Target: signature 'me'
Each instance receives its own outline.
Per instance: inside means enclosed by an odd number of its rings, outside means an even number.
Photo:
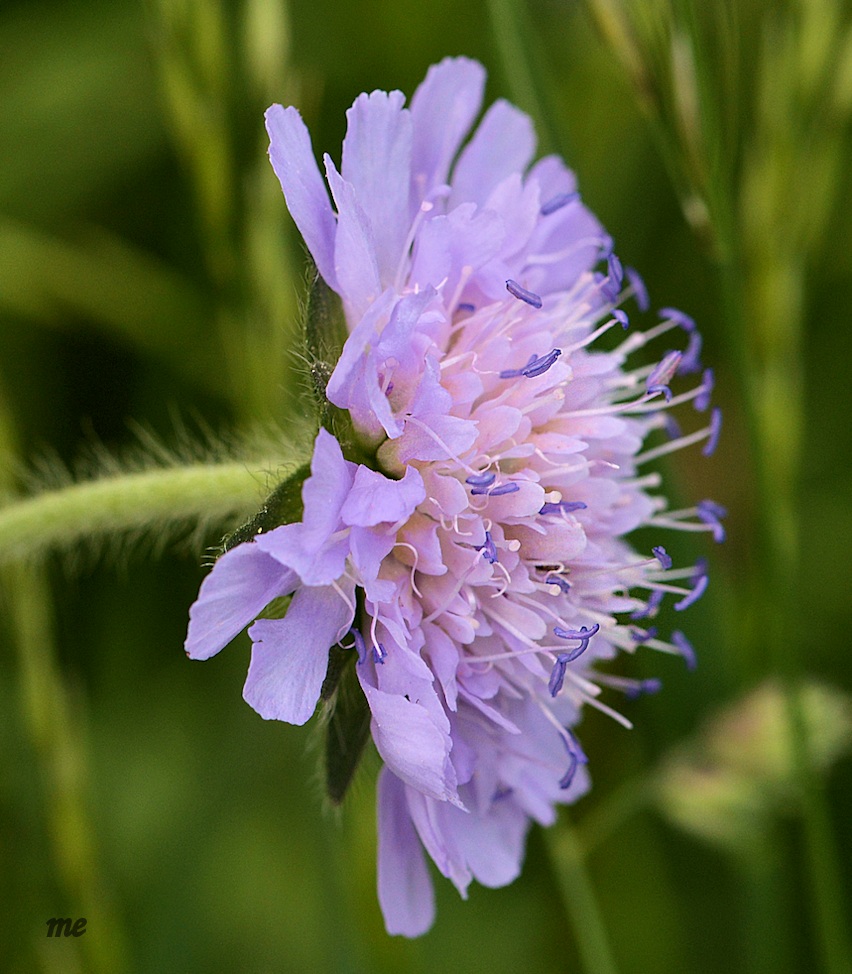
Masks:
[[[74,920],[67,918],[52,918],[46,921],[48,927],[47,936],[52,937],[68,936],[81,937],[86,931],[87,918],[81,918]]]

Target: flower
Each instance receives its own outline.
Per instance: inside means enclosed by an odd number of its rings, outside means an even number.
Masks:
[[[605,685],[635,697],[660,685],[596,672],[594,664],[644,645],[693,658],[684,634],[666,640],[635,623],[654,617],[667,594],[684,610],[707,588],[704,569],[676,568],[661,544],[644,558],[624,538],[639,526],[709,531],[720,539],[723,509],[709,501],[685,510],[668,511],[659,473],[643,471],[654,458],[700,440],[715,446],[720,413],[699,430],[645,448],[645,439],[670,429],[669,410],[690,400],[700,411],[708,409],[712,372],[686,392],[672,389],[678,376],[701,371],[692,319],[670,308],[653,328],[612,341],[630,323],[620,304],[632,296],[644,310],[648,299],[637,273],[622,268],[607,234],[578,195],[574,176],[555,155],[533,162],[535,139],[530,118],[503,100],[494,102],[463,146],[481,107],[485,71],[473,61],[457,57],[433,66],[406,109],[401,92],[362,94],[350,109],[340,171],[326,154],[322,180],[307,130],[295,108],[269,108],[270,156],[288,205],[323,279],[342,301],[349,333],[324,393],[352,421],[352,444],[321,427],[303,492],[304,514],[229,550],[217,560],[191,610],[186,652],[194,660],[212,657],[278,596],[292,596],[284,618],[258,618],[248,630],[254,647],[243,697],[262,717],[303,724],[311,717],[323,690],[331,646],[357,652],[357,677],[371,714],[371,735],[384,764],[378,785],[379,897],[389,932],[417,936],[434,922],[434,900],[423,851],[465,896],[470,880],[501,887],[519,875],[529,823],[552,824],[557,804],[573,802],[588,789],[587,759],[573,730],[586,703],[631,725],[599,698]],[[627,364],[632,353],[677,329],[688,334],[686,352],[666,351],[656,365]]]

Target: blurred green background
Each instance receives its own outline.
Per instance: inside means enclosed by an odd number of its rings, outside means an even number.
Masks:
[[[836,183],[817,168],[787,180],[790,146],[768,142],[762,157],[792,206],[824,200],[825,218],[802,250],[802,332],[783,361],[792,399],[802,393],[802,442],[794,510],[801,541],[789,592],[769,592],[761,518],[775,497],[759,479],[744,399],[750,359],[732,332],[711,248],[686,222],[671,176],[675,167],[639,106],[627,73],[582,4],[542,0],[518,6],[464,0],[313,2],[153,0],[6,0],[0,11],[0,393],[4,489],[21,490],[33,462],[51,477],[101,444],[114,454],[139,448],[138,424],[169,446],[266,421],[286,427],[299,412],[299,363],[291,350],[304,283],[304,254],[266,159],[262,112],[272,100],[300,105],[318,150],[338,156],[346,109],[359,91],[397,87],[410,95],[430,64],[448,54],[468,54],[489,68],[488,100],[509,95],[539,114],[546,149],[558,148],[576,171],[585,200],[608,227],[623,261],[641,270],[655,307],[675,304],[699,321],[726,420],[722,444],[711,460],[687,450],[666,467],[676,497],[712,497],[730,509],[728,542],[719,548],[677,537],[669,547],[682,558],[711,557],[711,591],[682,623],[699,651],[699,669],[688,674],[679,660],[642,652],[619,671],[663,678],[664,693],[625,705],[632,732],[593,712],[579,728],[595,780],[592,792],[571,812],[620,972],[810,971],[828,967],[819,916],[849,922],[839,895],[852,896],[852,763],[849,759],[849,546],[852,539],[852,424],[848,423],[852,293],[852,151],[847,115],[827,119]],[[341,815],[325,808],[313,731],[262,721],[239,697],[249,651],[245,636],[206,666],[190,664],[181,651],[188,609],[204,574],[202,551],[222,534],[213,528],[202,542],[87,546],[69,556],[5,567],[0,634],[0,968],[10,971],[555,971],[581,970],[581,958],[545,838],[533,831],[523,877],[505,891],[474,888],[466,904],[440,879],[436,927],[415,943],[386,937],[375,899],[374,760],[362,773]],[[780,741],[787,730],[780,696],[746,697],[780,670],[787,650],[823,689],[808,700],[813,736],[825,744],[807,785],[823,797],[831,836],[821,853],[802,826],[800,785]],[[833,52],[809,85],[812,98],[852,79],[849,10],[822,0],[825,23],[800,29]],[[765,52],[764,4],[740,4],[736,57],[748,66]],[[737,165],[748,163],[752,91],[740,75],[742,115],[723,120],[739,132]],[[47,940],[45,921],[52,916],[88,917],[82,939]],[[813,891],[809,861],[830,856],[841,886]],[[766,607],[789,596],[797,608],[781,631],[765,625]],[[526,103],[518,65],[531,64],[537,103]],[[705,744],[678,766],[671,756],[701,733]],[[709,732],[715,714],[734,705],[742,709]]]

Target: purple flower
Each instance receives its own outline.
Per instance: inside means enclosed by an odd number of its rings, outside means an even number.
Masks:
[[[634,294],[644,307],[647,299],[635,271],[625,278],[608,236],[577,194],[575,177],[555,155],[534,162],[535,139],[530,119],[505,101],[494,103],[469,135],[481,104],[485,73],[479,64],[459,57],[432,67],[407,108],[400,92],[361,94],[350,110],[340,169],[325,155],[323,179],[298,110],[274,105],[267,113],[271,157],[290,209],[324,280],[342,299],[349,335],[326,388],[327,398],[352,419],[361,464],[347,458],[334,434],[320,428],[303,496],[303,517],[230,549],[216,562],[191,610],[186,652],[198,660],[215,655],[275,597],[292,596],[284,618],[258,618],[248,630],[254,647],[243,696],[263,717],[301,724],[310,719],[323,689],[330,648],[340,644],[357,650],[357,677],[372,716],[371,735],[384,764],[378,787],[379,897],[389,932],[417,936],[434,922],[434,902],[424,851],[465,896],[470,881],[500,887],[518,876],[530,822],[553,823],[557,804],[574,802],[589,786],[585,755],[572,731],[587,703],[628,722],[598,699],[603,685],[634,691],[639,683],[596,674],[595,663],[638,647],[632,620],[653,616],[666,593],[682,594],[681,608],[701,593],[670,583],[685,576],[658,545],[649,559],[636,554],[623,537],[640,526],[705,529],[711,509],[705,501],[696,522],[685,521],[654,493],[660,478],[641,469],[646,461],[679,445],[677,440],[641,452],[645,439],[665,427],[666,410],[708,393],[704,385],[681,393],[673,388],[682,354],[661,349],[658,365],[628,364],[629,356],[657,336],[683,326],[683,316],[671,315],[647,332],[630,332],[609,352],[593,350],[599,335],[628,321],[618,304]],[[648,644],[675,653],[681,644],[650,636]],[[681,438],[689,443],[710,436],[710,429]]]

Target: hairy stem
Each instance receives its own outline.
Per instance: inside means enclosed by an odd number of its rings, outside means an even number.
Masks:
[[[211,521],[250,511],[263,496],[266,477],[257,473],[270,467],[262,461],[255,463],[239,462],[207,463],[121,474],[75,484],[9,503],[0,509],[0,564],[37,555],[52,547],[66,548],[92,537],[128,532],[161,531],[163,527]]]

